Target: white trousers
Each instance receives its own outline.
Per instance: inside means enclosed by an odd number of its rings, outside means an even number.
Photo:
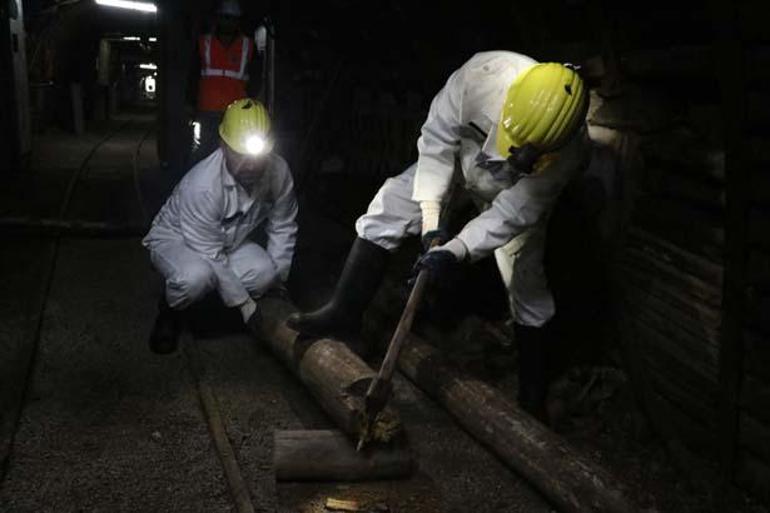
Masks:
[[[215,274],[206,259],[185,245],[182,240],[166,240],[154,242],[150,248],[151,262],[165,279],[165,291],[168,304],[175,309],[183,309],[201,298],[217,286]],[[273,263],[264,249],[254,242],[248,241],[228,254],[228,264],[252,297],[260,297],[278,278]]]
[[[553,298],[548,286],[543,264],[546,236],[547,219],[496,250],[494,254],[501,277],[508,291],[509,306],[515,322],[529,326],[541,326],[554,316],[555,308]],[[366,213],[356,221],[357,235],[392,252],[399,247],[403,238],[410,235],[419,235],[421,231],[421,212],[418,202],[411,199],[416,165],[412,165],[401,174],[386,181],[372,200]]]

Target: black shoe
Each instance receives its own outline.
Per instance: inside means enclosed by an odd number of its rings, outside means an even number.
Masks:
[[[149,344],[151,351],[157,354],[169,354],[175,352],[178,346],[181,329],[180,313],[170,308],[163,298],[160,302],[158,314],[149,340]]]
[[[377,291],[382,280],[390,252],[378,245],[361,238],[357,238],[350,251],[343,270],[332,297],[324,306],[313,312],[292,314],[286,322],[290,328],[309,336],[319,337],[333,335],[347,337],[360,331],[362,316]]]
[[[515,324],[514,329],[515,342],[518,350],[519,389],[518,400],[519,406],[541,422],[547,423],[546,399],[548,382],[547,377],[547,364],[546,331],[545,327],[534,327]]]

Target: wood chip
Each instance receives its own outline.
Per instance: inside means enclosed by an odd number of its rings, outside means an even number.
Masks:
[[[362,511],[361,506],[359,502],[354,500],[345,500],[330,498],[326,499],[325,507],[327,510],[338,511],[348,511],[355,512]]]

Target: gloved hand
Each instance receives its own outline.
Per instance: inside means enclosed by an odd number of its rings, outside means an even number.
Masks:
[[[421,256],[415,264],[412,271],[413,275],[409,284],[413,284],[421,270],[427,269],[429,273],[429,280],[432,284],[440,281],[442,277],[452,273],[459,261],[451,251],[440,249],[440,246],[435,249],[428,251]]]
[[[434,245],[441,245],[447,242],[450,238],[448,232],[441,228],[437,228],[439,229],[432,230],[422,235],[422,245],[424,251],[429,251]]]
[[[430,273],[430,282],[435,283],[442,277],[452,272],[460,262],[464,261],[468,253],[466,246],[460,239],[455,238],[447,243],[429,250],[419,258],[413,269],[413,277],[411,281],[415,280],[420,270],[425,269],[429,269]]]

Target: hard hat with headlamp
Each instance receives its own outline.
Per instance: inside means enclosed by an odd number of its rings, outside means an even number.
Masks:
[[[226,109],[219,127],[219,134],[223,141],[233,150],[241,154],[257,157],[270,153],[273,145],[270,135],[271,122],[267,111],[263,104],[256,100],[249,98],[233,101]]]
[[[540,63],[532,66],[519,75],[510,86],[503,106],[497,132],[496,146],[500,155],[510,160],[521,160],[525,162],[523,167],[530,167],[539,156],[556,150],[567,143],[584,120],[588,103],[587,91],[582,80],[574,68],[558,63]]]

